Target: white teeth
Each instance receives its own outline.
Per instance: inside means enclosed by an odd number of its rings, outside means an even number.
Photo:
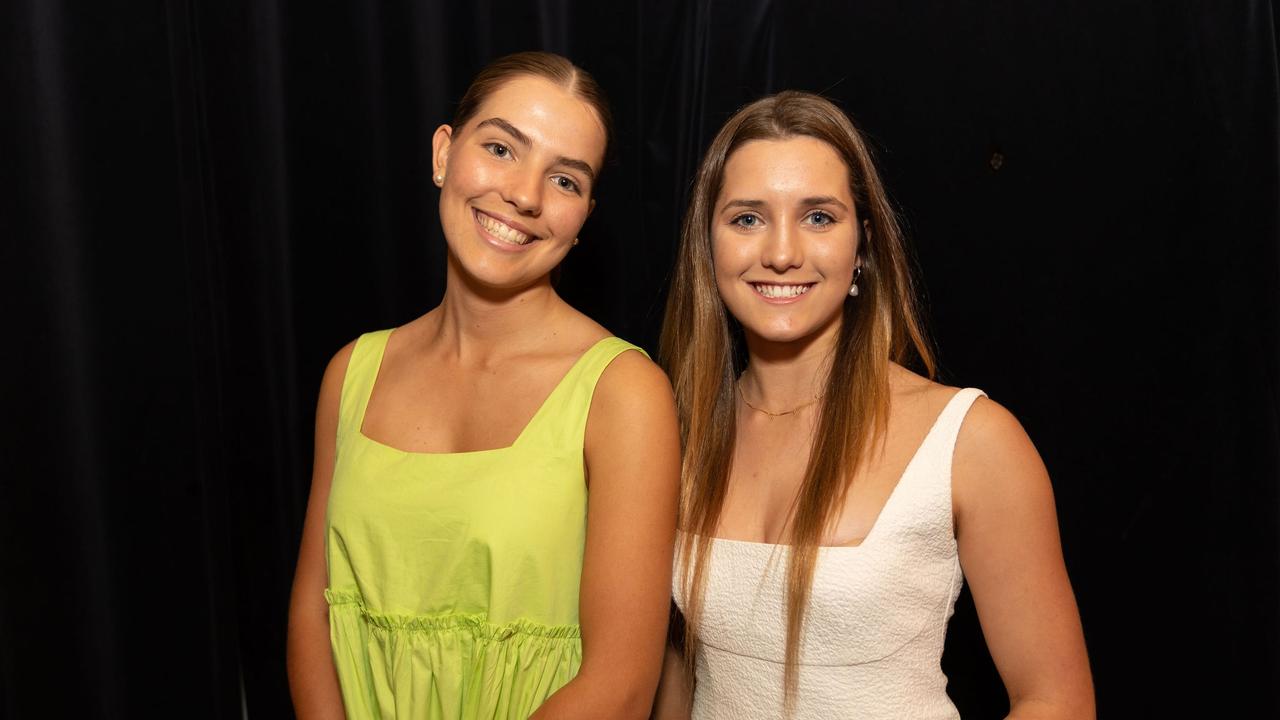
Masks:
[[[511,244],[522,245],[530,241],[531,237],[483,213],[477,212],[476,215],[481,226],[494,237]]]
[[[810,285],[787,285],[756,283],[752,283],[753,287],[764,297],[774,299],[796,297],[805,293],[809,289]]]

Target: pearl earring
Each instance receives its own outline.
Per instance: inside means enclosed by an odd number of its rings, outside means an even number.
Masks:
[[[848,292],[849,296],[856,297],[859,295],[859,289],[857,285],[857,281],[860,277],[861,273],[861,267],[859,266],[855,268],[855,274],[850,288]]]
[[[434,179],[437,185],[441,185],[444,180],[444,174],[437,174]]]

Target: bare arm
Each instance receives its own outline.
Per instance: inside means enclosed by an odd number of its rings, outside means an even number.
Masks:
[[[329,633],[328,606],[323,594],[328,582],[324,546],[325,518],[335,456],[335,448],[341,388],[353,345],[348,344],[335,356],[328,366],[321,384],[317,412],[313,476],[289,608],[287,665],[290,688],[296,715],[299,720],[345,720],[341,694],[333,662]]]
[[[986,641],[1010,698],[1010,719],[1087,719],[1095,717],[1093,688],[1078,610],[1064,565],[1052,489],[1044,464],[1017,420],[998,404],[979,398],[966,419],[957,442],[953,470],[953,492],[960,559],[971,589]]]
[[[590,485],[586,542],[580,594],[583,663],[577,676],[549,698],[532,717],[541,720],[580,718],[647,718],[662,665],[668,615],[679,474],[679,444],[673,394],[666,377],[652,362],[635,352],[625,352],[613,361],[596,387],[586,433],[585,452]]]

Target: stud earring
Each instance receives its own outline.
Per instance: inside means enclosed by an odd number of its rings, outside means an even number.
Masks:
[[[444,174],[437,174],[434,178],[436,185],[442,185],[444,178]]]
[[[579,238],[575,237],[572,242],[572,246],[577,246],[579,243]]]
[[[850,288],[848,294],[852,297],[857,297],[859,294],[859,289],[857,285],[857,281],[860,277],[861,273],[861,267],[859,266],[855,268],[855,274]]]

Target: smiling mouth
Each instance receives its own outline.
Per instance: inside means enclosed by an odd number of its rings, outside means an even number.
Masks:
[[[511,227],[491,216],[477,209],[474,213],[477,221],[484,230],[493,237],[507,244],[518,246],[524,245],[537,238]]]
[[[778,284],[753,282],[749,283],[758,294],[768,299],[789,299],[798,297],[806,293],[813,285],[813,283],[801,284]]]

